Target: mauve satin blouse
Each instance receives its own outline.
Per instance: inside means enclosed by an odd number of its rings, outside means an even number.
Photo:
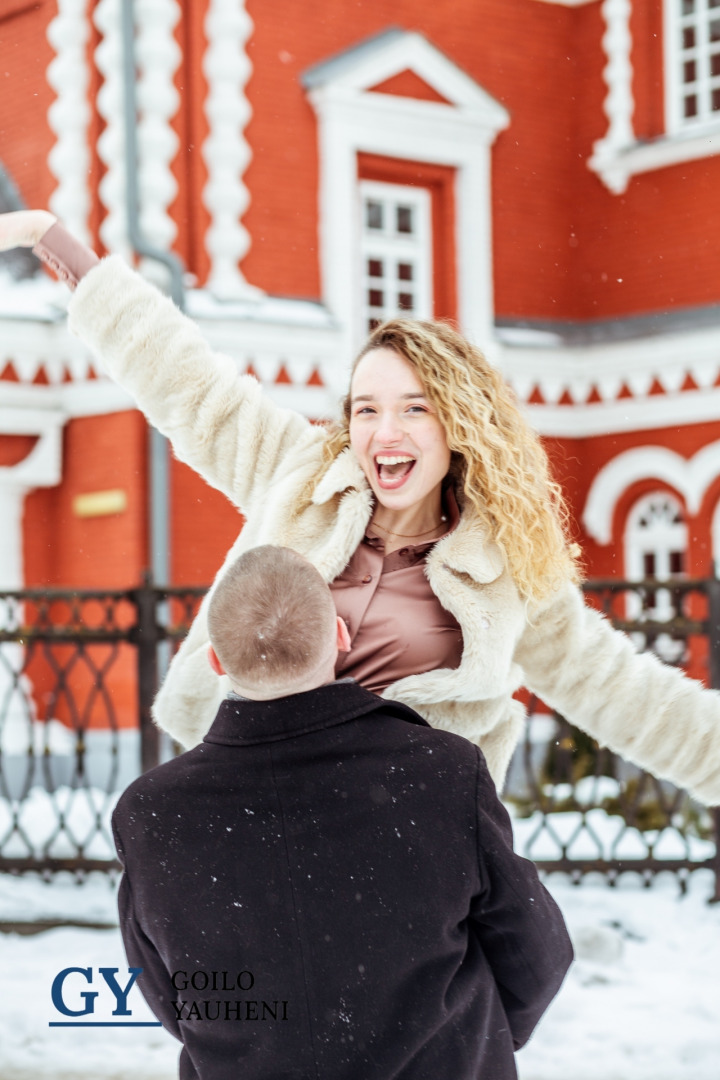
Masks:
[[[352,643],[351,652],[339,655],[335,678],[351,677],[368,690],[379,694],[398,679],[439,668],[456,669],[460,664],[463,643],[460,626],[452,615],[444,609],[431,589],[424,572],[425,559],[437,540],[401,548],[385,557],[383,540],[366,535],[343,572],[330,585],[337,611],[347,623]],[[60,223],[55,223],[45,234],[33,252],[73,289],[77,283],[99,260],[93,251],[70,234]],[[460,514],[451,488],[444,495],[448,527],[445,535],[457,526]]]
[[[440,668],[456,669],[460,663],[463,645],[461,628],[453,616],[444,609],[431,589],[424,572],[425,559],[437,540],[413,546],[409,545],[385,556],[383,540],[366,535],[343,572],[330,585],[337,612],[347,623],[352,644],[350,652],[339,655],[335,671],[336,678],[351,677],[368,690],[379,694],[392,683],[405,677]],[[459,513],[452,489],[445,492],[445,511],[449,520],[446,536],[459,522]]]

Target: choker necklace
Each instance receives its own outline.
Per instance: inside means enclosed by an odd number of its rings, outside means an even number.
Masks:
[[[438,529],[447,519],[445,515],[443,515],[440,521],[433,527],[418,534],[402,534],[388,529],[375,521],[371,522],[371,525],[381,530],[391,536],[399,538],[405,538],[409,539],[422,537]]]

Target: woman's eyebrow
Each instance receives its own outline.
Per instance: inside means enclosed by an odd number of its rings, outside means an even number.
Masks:
[[[420,392],[413,392],[400,395],[400,400],[407,400],[420,399],[427,400],[426,395]],[[351,398],[351,404],[354,404],[358,402],[367,402],[375,400],[375,395],[365,394],[367,395],[358,395]]]

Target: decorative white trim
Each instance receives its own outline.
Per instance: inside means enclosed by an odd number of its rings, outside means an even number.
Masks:
[[[711,528],[712,545],[713,559],[716,577],[720,576],[720,499],[718,499],[713,512]]]
[[[602,167],[601,177],[614,194],[620,194],[626,190],[629,180],[632,176],[707,157],[720,153],[720,123],[707,127],[705,131],[694,131],[672,136],[662,137],[647,143],[636,143],[619,151],[614,158],[606,160]],[[587,164],[596,171],[601,172],[593,163],[594,158]]]
[[[616,506],[623,493],[634,483],[649,478],[665,482],[684,498],[689,515],[697,515],[705,493],[710,484],[720,476],[720,440],[704,447],[691,458],[686,459],[666,447],[651,445],[626,451],[618,455],[602,468],[591,485],[582,515],[582,521],[586,530],[598,544],[606,546],[612,542],[612,525]]]
[[[673,429],[694,424],[720,421],[720,388],[711,390],[691,391],[675,394],[659,395],[641,399],[623,399],[610,403],[597,403],[581,406],[564,406],[524,405],[525,409],[533,426],[540,434],[551,437],[581,438],[668,428]]]
[[[88,220],[90,198],[87,180],[89,169],[88,127],[90,114],[88,99],[89,73],[85,50],[89,37],[89,24],[86,12],[87,0],[58,0],[58,12],[47,27],[47,38],[57,54],[47,68],[46,78],[57,97],[48,110],[48,122],[57,139],[48,156],[49,168],[59,183],[49,199],[49,209],[68,226],[71,232],[84,242],[89,241]]]
[[[99,186],[100,200],[108,212],[100,228],[100,237],[108,252],[121,254],[130,261],[132,253],[128,240],[126,207],[125,140],[123,94],[123,56],[121,10],[121,0],[99,0],[92,19],[103,37],[95,52],[96,65],[103,78],[103,84],[97,96],[97,109],[106,126],[97,143],[98,153],[107,170]]]
[[[350,357],[362,336],[355,276],[347,273],[348,266],[359,266],[359,235],[349,227],[356,218],[357,156],[360,151],[394,158],[448,165],[457,169],[456,242],[458,261],[459,315],[465,334],[481,343],[491,336],[493,321],[491,250],[490,148],[499,131],[510,124],[508,111],[418,33],[390,32],[308,72],[304,81],[319,121],[320,178],[320,249],[324,301],[342,328],[342,356]],[[438,92],[450,105],[366,91],[405,70],[410,70]]]
[[[37,442],[26,458],[13,466],[0,466],[0,486],[9,485],[26,489],[43,486],[53,486],[59,483],[61,478],[62,444],[61,436],[62,428],[68,417],[62,410],[22,409],[0,405],[0,434],[39,436]]]
[[[143,0],[136,5],[138,26],[136,45],[136,57],[140,73],[137,88],[137,100],[139,117],[138,130],[140,232],[147,242],[163,250],[170,250],[178,229],[167,211],[177,192],[177,184],[170,167],[180,142],[170,123],[179,106],[179,98],[173,79],[181,60],[181,51],[172,33],[182,14],[177,0]]]
[[[260,291],[246,282],[238,264],[250,249],[251,237],[241,220],[250,202],[250,193],[242,179],[251,159],[251,149],[243,133],[252,113],[245,91],[252,67],[245,47],[254,27],[243,0],[210,0],[205,26],[208,44],[203,61],[203,70],[208,83],[208,96],[205,107],[209,125],[209,135],[202,147],[208,172],[208,181],[203,192],[203,199],[212,219],[204,241],[212,264],[207,287],[218,299],[243,299],[261,295]]]
[[[677,31],[676,13],[671,9],[676,0],[664,0],[665,73],[665,110],[667,134],[649,141],[636,141],[632,127],[632,85],[631,42],[629,28],[630,0],[605,0],[603,7],[607,28],[603,41],[609,62],[604,71],[609,93],[605,102],[605,110],[611,123],[606,136],[596,143],[588,165],[614,194],[623,194],[632,176],[711,156],[720,153],[720,119],[680,125],[677,120],[677,106],[680,92],[675,54],[670,45],[671,38]]]
[[[607,28],[601,40],[608,60],[603,72],[608,91],[603,107],[609,122],[608,131],[603,138],[595,142],[592,155],[587,166],[597,173],[609,189],[618,195],[626,189],[628,177],[624,169],[618,169],[618,158],[624,150],[634,145],[635,139],[632,123],[634,104],[632,93],[632,77],[633,73],[631,59],[632,41],[630,31],[631,0],[604,0],[601,10]]]
[[[720,389],[713,386],[720,373],[720,327],[697,330],[648,335],[642,338],[602,344],[566,347],[557,337],[544,333],[539,347],[512,347],[499,340],[492,343],[487,353],[511,384],[521,402],[527,403],[537,387],[545,404],[527,405],[534,423],[543,434],[573,437],[720,419]],[[700,389],[679,391],[689,374]],[[648,394],[655,380],[665,390],[664,394]],[[634,396],[618,398],[624,383]],[[593,390],[600,401],[586,404]],[[565,395],[569,395],[571,404],[556,404]]]

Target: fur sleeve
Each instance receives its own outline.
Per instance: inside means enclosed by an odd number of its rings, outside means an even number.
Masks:
[[[653,773],[684,788],[708,805],[720,805],[720,692],[709,690],[648,653],[638,653],[625,633],[614,630],[608,620],[586,605],[580,590],[568,584],[528,624],[518,645],[515,657],[525,673],[525,685],[570,721],[609,748]]]
[[[138,405],[153,425],[170,439],[176,455],[242,507],[246,507],[255,491],[267,486],[281,461],[321,437],[321,432],[298,414],[275,406],[263,394],[257,379],[239,374],[235,363],[228,357],[213,353],[195,324],[179,312],[171,301],[127,267],[121,258],[114,256],[104,260],[82,280],[68,308],[70,327],[103,362],[109,374],[133,395]]]

